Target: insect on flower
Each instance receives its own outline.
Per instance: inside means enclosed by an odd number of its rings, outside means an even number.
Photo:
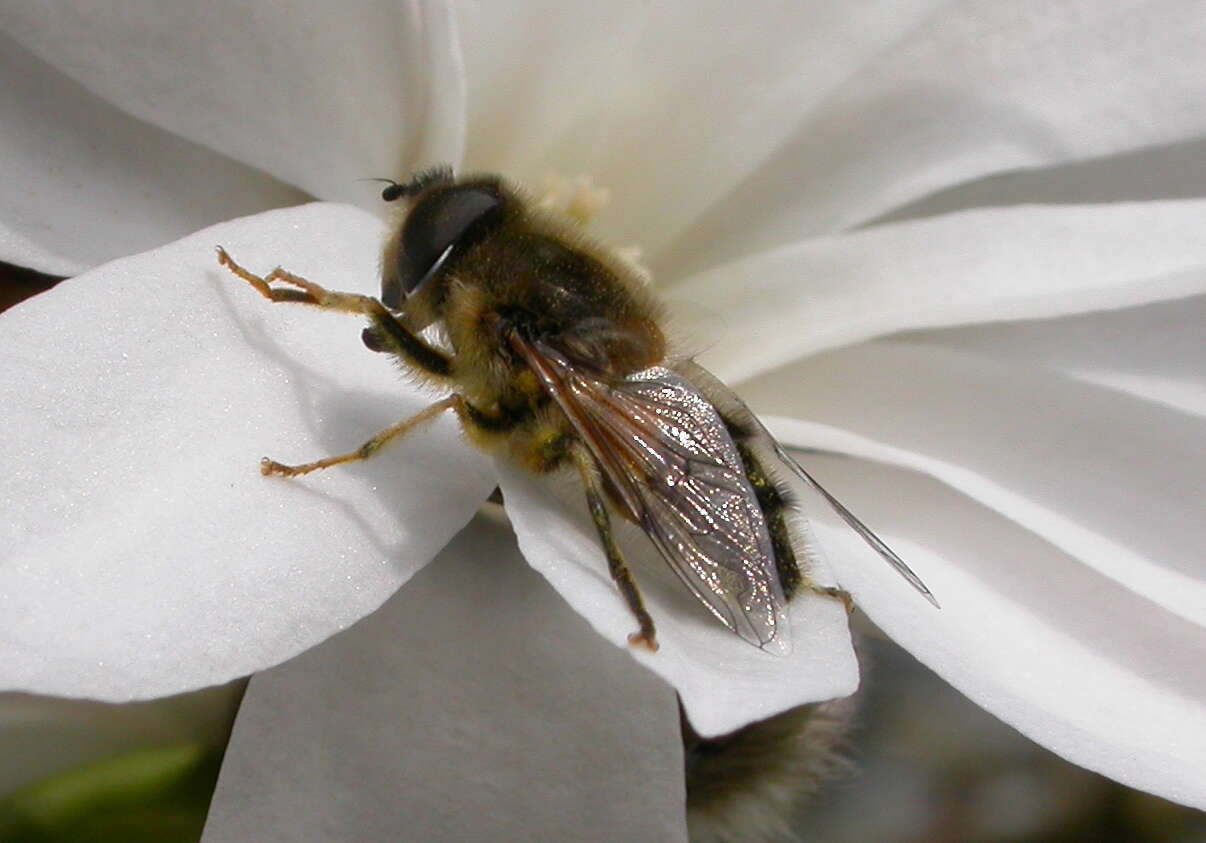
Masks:
[[[784,450],[733,392],[692,360],[670,360],[659,305],[629,265],[532,203],[494,174],[455,178],[450,168],[435,168],[383,189],[384,201],[406,200],[405,211],[384,249],[381,298],[331,291],[279,268],[262,278],[241,267],[220,247],[218,261],[272,301],[302,303],[366,316],[371,324],[361,334],[368,349],[393,355],[421,376],[454,392],[413,416],[382,431],[355,451],[292,467],[264,458],[262,473],[292,477],[364,458],[445,411],[454,411],[472,442],[539,474],[572,467],[579,474],[613,579],[639,625],[629,643],[657,650],[655,625],[614,537],[612,512],[639,526],[684,584],[720,621],[746,641],[769,652],[787,653],[791,643],[785,604],[803,590],[851,601],[845,590],[815,584],[807,574],[807,551],[787,520],[795,503],[777,475],[784,467],[814,489],[861,536],[935,606],[933,595],[907,565]],[[419,333],[432,324],[441,324],[447,343],[432,344]]]

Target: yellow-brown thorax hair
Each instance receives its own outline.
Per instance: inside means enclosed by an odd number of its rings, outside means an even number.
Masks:
[[[575,365],[603,380],[617,380],[662,361],[667,351],[658,305],[627,265],[574,229],[574,225],[532,206],[521,194],[492,175],[433,185],[417,195],[387,242],[383,257],[383,299],[391,303],[391,290],[406,289],[407,296],[400,309],[405,323],[414,331],[432,324],[442,325],[453,355],[448,379],[473,406],[487,416],[515,421],[505,432],[521,461],[534,467],[531,448],[565,428],[565,419],[544,394],[532,370],[514,353],[505,336],[512,331],[556,349]],[[481,445],[502,435],[502,423],[497,437],[468,431]]]

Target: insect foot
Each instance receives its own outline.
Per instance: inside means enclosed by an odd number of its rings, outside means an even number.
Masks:
[[[630,646],[637,647],[642,647],[651,652],[658,652],[659,646],[655,637],[652,633],[647,634],[643,632],[633,632],[628,637],[628,642]]]
[[[840,600],[843,604],[848,614],[853,614],[856,608],[855,602],[851,594],[844,589],[836,587],[815,587],[814,591],[822,596],[829,597]]]
[[[292,468],[265,457],[260,459],[260,470],[262,475],[267,476],[277,475],[282,476],[293,476],[294,472]]]

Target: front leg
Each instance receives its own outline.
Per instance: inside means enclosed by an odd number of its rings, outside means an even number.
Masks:
[[[451,371],[451,358],[444,352],[432,346],[409,330],[376,298],[359,294],[331,291],[278,267],[265,277],[253,274],[235,262],[220,245],[217,249],[219,263],[240,278],[246,281],[266,298],[274,302],[296,302],[333,310],[367,316],[372,322],[371,334],[373,342],[365,341],[372,349],[396,354],[420,370],[442,378],[448,377]],[[298,289],[272,287],[272,281],[280,281]]]

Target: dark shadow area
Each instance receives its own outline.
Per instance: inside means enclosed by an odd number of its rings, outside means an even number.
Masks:
[[[0,313],[32,296],[50,289],[64,278],[42,273],[35,270],[6,263],[0,262]]]

